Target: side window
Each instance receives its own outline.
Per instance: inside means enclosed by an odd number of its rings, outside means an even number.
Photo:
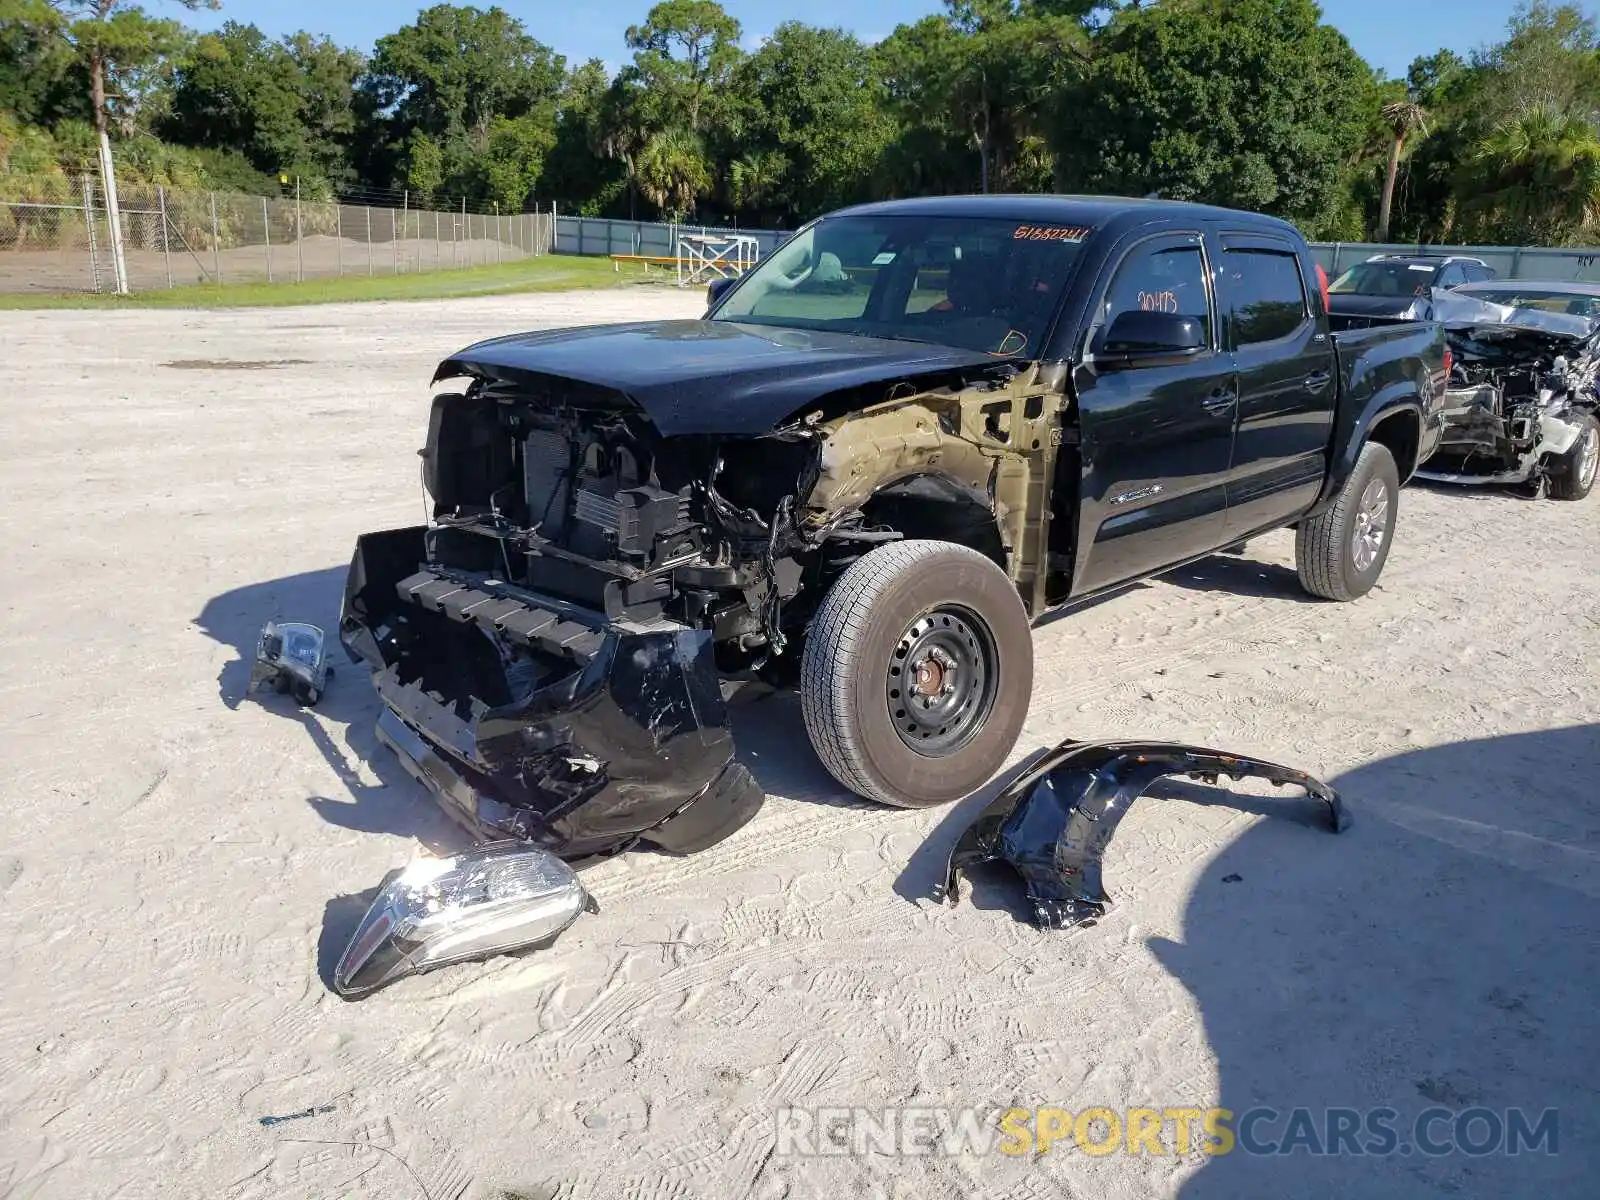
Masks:
[[[1460,265],[1452,264],[1442,270],[1435,286],[1442,289],[1452,289],[1461,285],[1467,281],[1466,268]]]
[[[1102,313],[1102,334],[1121,313],[1129,311],[1157,311],[1196,318],[1201,322],[1208,345],[1211,340],[1211,318],[1204,257],[1198,245],[1167,245],[1136,247],[1120,264],[1108,290]]]
[[[1225,249],[1223,267],[1226,284],[1225,295],[1231,298],[1230,327],[1235,348],[1275,340],[1292,334],[1309,319],[1305,288],[1298,259],[1293,253],[1253,249]]]

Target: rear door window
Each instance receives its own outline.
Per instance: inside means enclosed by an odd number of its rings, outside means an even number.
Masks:
[[[1231,342],[1234,348],[1274,341],[1292,335],[1310,320],[1306,291],[1298,257],[1294,253],[1251,248],[1226,248],[1223,253],[1224,294],[1228,305],[1228,320]]]

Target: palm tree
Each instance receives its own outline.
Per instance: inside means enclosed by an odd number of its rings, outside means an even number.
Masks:
[[[680,221],[694,209],[696,200],[710,191],[711,179],[702,144],[697,136],[685,129],[666,129],[652,135],[638,155],[635,167],[640,192],[671,221]]]
[[[753,209],[758,217],[765,204],[772,199],[790,167],[787,157],[777,151],[760,151],[746,154],[731,164],[729,170],[729,193],[736,210]]]
[[[1429,115],[1421,105],[1410,98],[1386,103],[1381,110],[1382,118],[1391,135],[1387,170],[1382,192],[1375,240],[1381,244],[1389,237],[1393,200],[1401,157],[1407,139],[1414,133],[1426,134]]]
[[[1463,207],[1474,213],[1499,237],[1528,244],[1564,244],[1600,222],[1600,132],[1585,118],[1537,105],[1500,123],[1476,146],[1469,175],[1464,181]]]

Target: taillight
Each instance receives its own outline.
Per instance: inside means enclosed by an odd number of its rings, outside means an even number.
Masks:
[[[1320,263],[1315,266],[1322,299],[1324,313],[1331,312],[1331,304],[1328,275]]]
[[[1446,380],[1448,381],[1451,375],[1453,368],[1453,351],[1447,346],[1444,351],[1443,362],[1443,372]]]

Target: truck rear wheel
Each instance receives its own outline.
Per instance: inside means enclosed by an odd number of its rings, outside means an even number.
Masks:
[[[1341,489],[1335,503],[1316,516],[1303,520],[1298,527],[1296,553],[1298,574],[1302,587],[1313,595],[1336,601],[1354,600],[1370,591],[1380,576],[1391,547],[1400,491],[1398,471],[1391,452],[1382,445],[1371,441],[1362,448],[1354,470]]]
[[[809,738],[823,763],[840,784],[863,796],[898,807],[923,808],[955,801],[977,789],[1001,767],[1015,744],[1028,709],[1032,687],[1032,640],[1028,617],[1013,584],[991,560],[964,546],[932,540],[907,540],[880,547],[846,570],[824,596],[811,628],[802,660],[801,703]]]
[[[1582,419],[1582,429],[1577,440],[1567,453],[1556,460],[1555,469],[1550,476],[1550,497],[1564,500],[1582,500],[1590,494],[1600,473],[1600,421],[1592,414],[1585,414]]]

